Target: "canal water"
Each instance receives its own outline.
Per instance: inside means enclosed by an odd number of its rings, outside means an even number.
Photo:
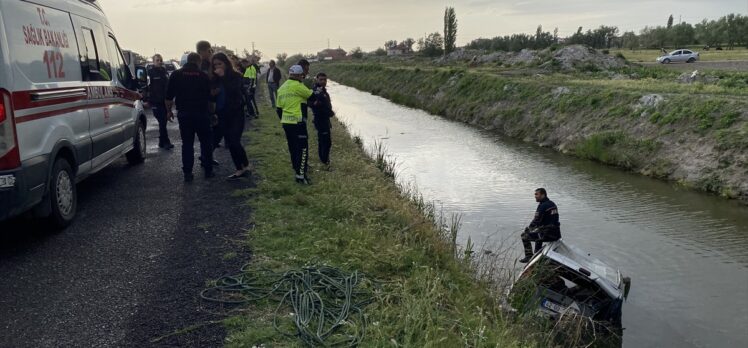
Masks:
[[[536,204],[532,195],[535,188],[544,186],[559,208],[564,240],[617,268],[632,279],[632,289],[623,314],[625,347],[748,347],[748,207],[588,161],[570,158],[550,150],[512,140],[417,110],[399,106],[385,99],[332,82],[329,89],[338,118],[348,125],[352,134],[360,136],[368,148],[378,141],[384,143],[398,164],[398,180],[404,184],[414,184],[427,199],[435,202],[447,212],[462,213],[463,219],[460,239],[463,243],[469,236],[474,244],[480,246],[491,240],[508,240],[515,245],[516,257],[521,251],[518,235],[532,218]]]

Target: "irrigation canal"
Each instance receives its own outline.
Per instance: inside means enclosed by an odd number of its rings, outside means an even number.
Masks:
[[[624,347],[748,347],[748,207],[592,162],[568,157],[551,150],[509,139],[417,110],[402,107],[382,98],[348,87],[332,83],[329,88],[338,117],[369,147],[381,140],[398,163],[398,180],[405,184],[414,184],[427,199],[437,202],[445,212],[463,213],[463,225],[459,239],[464,243],[468,236],[477,247],[499,241],[514,243],[513,251],[520,255],[519,233],[530,220],[536,206],[533,196],[534,188],[545,187],[560,209],[563,239],[608,263],[632,278],[632,290],[624,309]]]

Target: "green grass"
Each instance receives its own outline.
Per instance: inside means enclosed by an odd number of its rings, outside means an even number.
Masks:
[[[424,211],[433,213],[422,200],[413,200],[403,195],[389,173],[383,173],[339,123],[334,123],[332,156],[333,172],[320,170],[316,154],[316,137],[312,135],[310,141],[312,187],[295,184],[282,128],[269,109],[263,109],[263,118],[255,122],[249,134],[248,155],[257,162],[258,187],[239,192],[253,208],[253,228],[249,233],[249,243],[253,249],[254,266],[282,269],[314,264],[335,266],[350,271],[357,270],[384,282],[374,304],[367,307],[368,326],[363,347],[443,347],[476,346],[531,347],[542,335],[521,329],[520,325],[508,321],[498,307],[496,294],[491,291],[488,283],[475,280],[474,269],[466,261],[455,258],[453,247],[443,232]],[[263,344],[267,347],[300,346],[300,341],[277,334],[272,327],[273,303],[254,303],[224,323],[229,330],[227,347],[251,347]]]
[[[744,48],[736,48],[732,50],[726,50],[718,51],[713,48],[708,51],[706,51],[700,48],[693,47],[692,49],[699,53],[701,61],[719,61],[742,60],[748,60],[748,49]],[[632,62],[641,62],[650,63],[655,62],[656,58],[661,55],[661,51],[656,49],[637,50],[633,51],[628,49],[611,49],[609,54],[614,55],[620,53],[628,60]],[[673,51],[675,49],[665,49],[669,52]]]

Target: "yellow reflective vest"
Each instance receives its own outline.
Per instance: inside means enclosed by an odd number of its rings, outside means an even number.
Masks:
[[[257,75],[257,71],[255,67],[252,65],[251,65],[245,70],[244,75],[245,78],[256,79]]]
[[[307,87],[302,83],[296,80],[289,79],[277,90],[276,107],[282,110],[281,123],[284,124],[296,124],[302,122],[305,114],[303,107],[306,107],[306,103],[308,99],[312,94],[312,90]]]

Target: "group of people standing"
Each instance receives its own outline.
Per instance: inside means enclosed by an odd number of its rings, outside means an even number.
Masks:
[[[188,53],[183,60],[183,66],[169,76],[163,66],[163,57],[157,53],[153,58],[153,66],[148,72],[150,80],[148,101],[159,124],[159,148],[170,149],[174,147],[168,136],[167,122],[174,120],[173,108],[176,107],[182,146],[182,166],[185,182],[194,181],[194,141],[196,135],[200,143],[200,159],[206,179],[215,176],[213,168],[219,164],[212,155],[222,139],[230,152],[236,170],[227,178],[232,180],[250,176],[251,168],[241,139],[244,131],[246,118],[260,117],[255,96],[258,78],[262,75],[256,62],[220,52],[214,53],[209,41],[199,41],[196,46],[196,53]],[[330,117],[334,116],[329,95],[326,90],[327,76],[323,73],[317,74],[312,90],[303,83],[309,72],[309,62],[303,59],[290,68],[288,80],[281,85],[282,73],[271,60],[265,76],[271,105],[276,109],[286,136],[296,183],[311,184],[308,174],[308,155],[307,108],[312,108],[315,117],[313,122],[318,133],[320,161],[330,169],[331,129]]]

